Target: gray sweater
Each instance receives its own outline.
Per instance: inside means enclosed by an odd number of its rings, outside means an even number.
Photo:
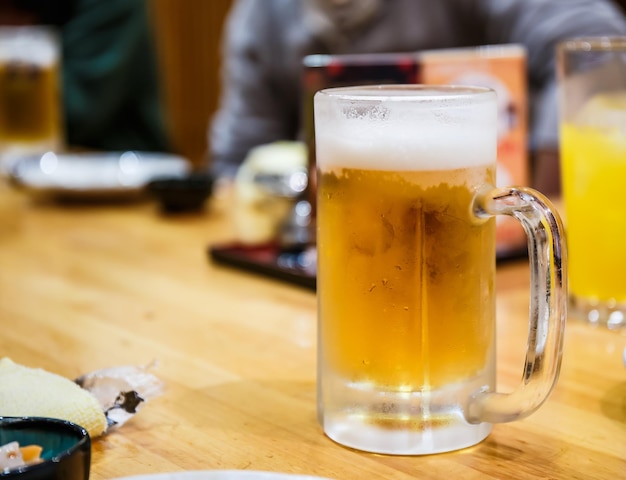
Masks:
[[[530,96],[530,150],[558,147],[557,107],[555,71],[555,45],[559,40],[573,36],[626,35],[626,20],[620,10],[609,0],[380,0],[380,6],[367,22],[341,29],[329,23],[318,28],[306,0],[237,0],[226,23],[223,47],[223,93],[217,114],[212,120],[210,131],[211,167],[214,173],[221,176],[232,176],[251,147],[283,139],[297,139],[301,133],[301,78],[302,60],[305,55],[317,53],[337,54],[358,53],[401,52],[492,44],[517,43],[525,45],[528,53],[528,81]]]

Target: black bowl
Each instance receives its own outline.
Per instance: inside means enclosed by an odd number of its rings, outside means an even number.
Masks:
[[[162,178],[153,180],[147,184],[147,191],[160,202],[163,211],[171,213],[200,210],[211,193],[213,184],[213,178],[206,174],[196,173],[180,178]]]
[[[67,421],[49,418],[35,417],[0,417],[0,446],[16,440],[21,446],[35,444],[44,448],[41,455],[43,462],[15,468],[8,471],[0,471],[0,480],[85,480],[89,479],[91,456],[91,441],[86,429]]]

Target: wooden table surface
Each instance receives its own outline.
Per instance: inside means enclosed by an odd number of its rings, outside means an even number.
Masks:
[[[119,429],[94,440],[91,479],[100,480],[135,474],[190,470],[227,469],[265,470],[316,475],[337,479],[498,479],[626,479],[626,369],[622,362],[626,336],[569,321],[560,380],[550,399],[539,411],[521,422],[497,425],[484,443],[458,452],[419,457],[378,455],[356,452],[333,443],[322,432],[315,414],[316,300],[312,291],[209,263],[206,246],[233,238],[224,196],[218,194],[203,213],[166,217],[150,202],[110,205],[58,205],[33,201],[0,185],[0,356],[8,356],[16,362],[74,378],[82,373],[110,366],[158,363],[154,371],[166,384],[163,395],[146,404],[135,417]],[[524,260],[498,266],[498,383],[504,389],[515,386],[520,377],[526,337],[528,274]]]

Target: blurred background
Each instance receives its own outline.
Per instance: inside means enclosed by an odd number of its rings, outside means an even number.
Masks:
[[[149,0],[147,4],[155,38],[166,122],[174,151],[186,157],[196,166],[206,163],[208,148],[207,130],[209,121],[217,107],[220,91],[220,41],[224,21],[233,0]]]
[[[223,32],[224,22],[235,0],[146,0],[148,19],[154,40],[162,105],[171,150],[189,159],[195,167],[207,164],[209,148],[208,127],[216,111],[221,93],[220,75],[221,63],[220,45]],[[0,0],[0,5],[38,3],[31,0]],[[619,6],[626,12],[626,0],[612,0]],[[97,1],[86,0],[86,3],[94,5]],[[0,24],[7,20],[0,15]]]
[[[207,134],[207,127],[217,107],[220,91],[220,42],[224,21],[234,0],[148,0],[147,4],[155,38],[165,111],[173,149],[188,158],[197,166],[206,162],[209,149]],[[613,1],[626,12],[626,0]]]

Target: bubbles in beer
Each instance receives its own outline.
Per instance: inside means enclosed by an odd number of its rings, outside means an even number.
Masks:
[[[382,104],[364,107],[360,104],[349,105],[344,111],[344,114],[347,119],[364,119],[378,121],[385,120],[389,114],[389,109]]]
[[[329,360],[352,381],[383,383],[391,389],[416,389],[433,388],[478,374],[485,363],[485,353],[491,338],[491,290],[478,279],[491,277],[483,272],[493,269],[495,239],[493,222],[478,223],[472,221],[469,206],[473,193],[468,186],[493,180],[494,170],[482,167],[451,172],[390,172],[350,169],[322,174],[319,185],[320,197],[318,211],[320,266],[318,287],[321,296],[341,293],[341,300],[321,302],[322,330],[333,339],[327,341]]]

